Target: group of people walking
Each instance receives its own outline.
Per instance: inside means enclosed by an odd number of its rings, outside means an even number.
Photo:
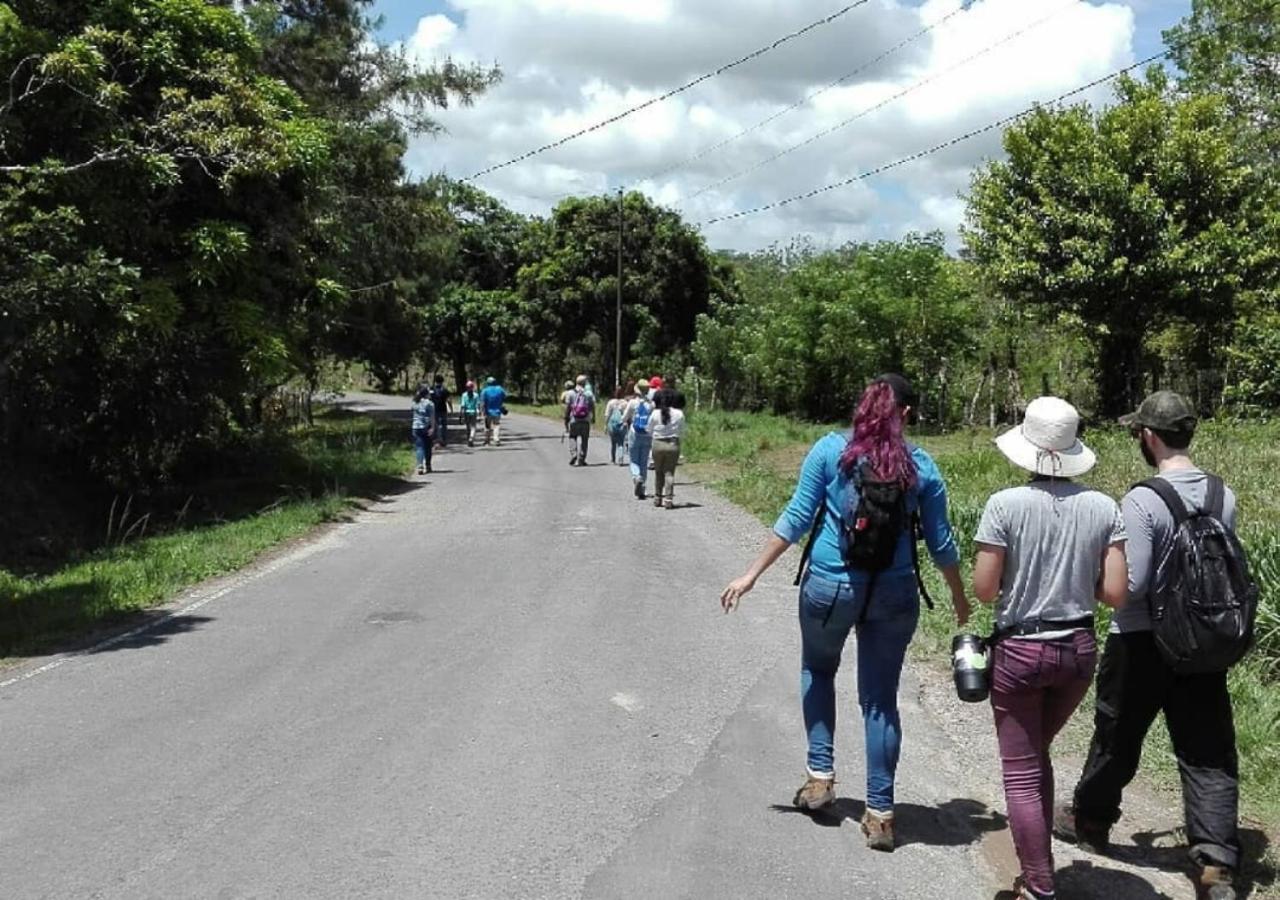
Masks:
[[[675,475],[681,456],[681,446],[686,422],[683,395],[658,375],[618,387],[604,408],[605,426],[610,442],[610,464],[630,466],[634,496],[641,501],[647,499],[647,484],[651,457],[655,480],[654,505],[659,508],[674,509]],[[579,376],[576,382],[567,383],[562,399],[565,428],[571,440],[569,466],[585,466],[591,430],[596,420],[596,401],[586,376]]]
[[[980,602],[996,604],[996,631],[990,642],[990,693],[1010,826],[1022,872],[1014,894],[1027,900],[1056,897],[1051,833],[1103,854],[1154,717],[1164,711],[1182,779],[1187,833],[1199,897],[1230,900],[1239,859],[1237,754],[1226,670],[1188,672],[1171,664],[1153,639],[1152,603],[1174,576],[1171,548],[1186,517],[1203,513],[1228,531],[1235,528],[1235,495],[1216,477],[1194,466],[1188,451],[1198,422],[1192,405],[1176,394],[1159,391],[1123,420],[1156,477],[1117,501],[1077,481],[1094,467],[1097,457],[1079,438],[1079,414],[1068,402],[1049,396],[1031,402],[1021,425],[1000,436],[996,446],[1026,479],[988,499],[976,535],[973,592]],[[857,641],[857,685],[866,753],[866,811],[860,823],[870,848],[891,852],[895,845],[894,788],[902,738],[897,693],[906,650],[920,617],[921,590],[915,548],[919,537],[945,580],[958,626],[967,624],[971,610],[959,564],[962,556],[947,516],[947,487],[933,459],[903,436],[917,397],[904,377],[889,374],[873,381],[856,405],[851,432],[822,437],[807,455],[793,496],[761,554],[721,594],[722,608],[729,613],[788,548],[809,536],[800,576],[801,697],[808,747],[806,779],[794,797],[796,807],[817,811],[835,802],[835,679],[849,634]],[[1088,691],[1098,669],[1094,734],[1072,801],[1056,807],[1050,746]],[[1099,664],[1094,618],[1099,603],[1116,610]]]
[[[432,473],[433,449],[447,447],[448,418],[454,409],[450,394],[445,385],[443,376],[437,375],[432,384],[422,383],[415,392],[411,408],[411,436],[415,451],[417,475]],[[484,424],[484,445],[501,445],[501,420],[506,414],[506,391],[495,377],[488,377],[483,389],[477,390],[476,382],[468,380],[458,399],[457,408],[461,415],[468,447],[475,447],[481,416]]]

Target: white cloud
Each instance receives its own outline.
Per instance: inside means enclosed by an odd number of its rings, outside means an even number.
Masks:
[[[696,222],[757,206],[849,178],[1055,96],[1132,61],[1135,17],[1129,4],[1078,0],[980,0],[961,12],[959,0],[931,0],[916,6],[901,0],[873,0],[842,18],[692,90],[539,156],[486,176],[478,184],[522,212],[542,214],[568,194],[602,192],[624,185],[642,190]],[[826,0],[532,0],[453,0],[454,17],[425,17],[407,46],[419,58],[499,62],[506,79],[470,109],[450,109],[439,116],[449,133],[412,142],[408,164],[417,175],[443,170],[459,178],[569,134],[690,80],[831,12]],[[941,229],[953,240],[964,209],[958,197],[976,164],[1000,152],[1000,134],[992,132],[933,156],[812,199],[705,229],[712,246],[750,249],[804,234],[823,244],[898,235],[908,228]],[[954,12],[945,24],[815,101],[678,170],[651,178],[847,74],[921,28]],[[700,189],[855,115],[858,121],[736,181],[691,199]],[[971,63],[959,62],[1048,14],[1050,19]],[[868,114],[868,108],[928,78],[930,83]]]

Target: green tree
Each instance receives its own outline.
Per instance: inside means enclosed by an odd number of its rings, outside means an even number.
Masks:
[[[985,279],[1000,293],[1019,305],[1040,307],[1054,317],[1067,313],[1088,324],[1095,349],[1100,413],[1110,416],[1128,408],[1157,371],[1148,341],[1174,322],[1191,323],[1205,336],[1206,353],[1223,344],[1239,297],[1266,279],[1274,263],[1265,198],[1223,99],[1214,95],[1173,96],[1162,72],[1153,69],[1144,81],[1123,79],[1117,87],[1117,103],[1096,113],[1083,105],[1063,110],[1041,109],[1007,130],[1004,141],[1008,159],[991,164],[973,176],[964,238]]]

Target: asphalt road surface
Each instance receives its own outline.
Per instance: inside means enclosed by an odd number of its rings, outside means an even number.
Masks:
[[[740,571],[766,532],[760,524],[695,485],[680,485],[673,512],[635,501],[626,471],[606,465],[607,444],[594,444],[590,469],[571,469],[555,423],[514,417],[501,447],[451,450],[436,457],[436,473],[269,562],[181,597],[171,619],[101,650],[0,674],[0,895],[4,898],[735,898],[991,898],[996,885],[979,845],[992,820],[967,793],[950,741],[904,690],[905,742],[898,797],[901,847],[892,855],[867,851],[858,828],[863,778],[851,666],[846,665],[839,744],[840,816],[817,822],[786,807],[804,775],[790,554],[731,617],[718,609],[718,590]],[[354,405],[385,406],[387,401],[357,397]]]

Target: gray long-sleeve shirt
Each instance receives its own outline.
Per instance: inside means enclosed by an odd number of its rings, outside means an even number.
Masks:
[[[1157,561],[1162,557],[1173,539],[1176,523],[1163,501],[1154,491],[1146,488],[1134,488],[1122,500],[1122,512],[1128,537],[1127,551],[1128,567],[1128,600],[1115,614],[1110,629],[1112,633],[1152,630],[1149,601],[1150,592],[1162,573],[1156,572]],[[1198,509],[1206,500],[1208,480],[1205,472],[1199,469],[1172,470],[1159,476],[1171,483],[1190,510]],[[1225,492],[1223,523],[1234,531],[1236,518],[1236,497],[1228,487]]]

